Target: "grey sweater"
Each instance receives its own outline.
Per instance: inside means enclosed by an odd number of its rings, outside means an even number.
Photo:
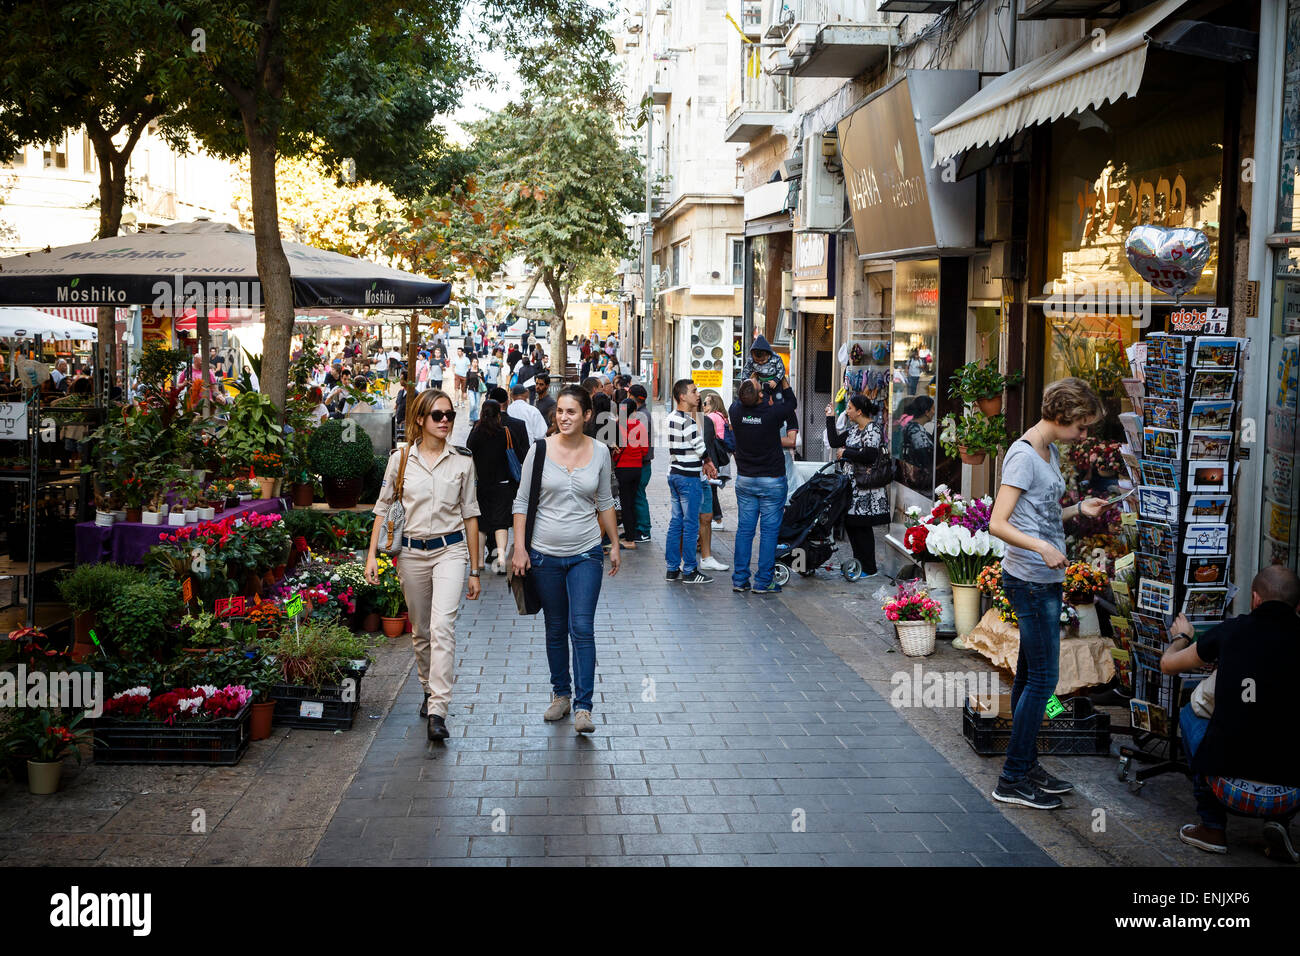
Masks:
[[[612,466],[608,446],[592,440],[594,447],[590,463],[570,473],[547,455],[541,481],[540,499],[530,548],[543,554],[558,557],[576,556],[601,545],[601,533],[596,514],[614,507],[612,488]],[[526,514],[535,458],[534,448],[530,446],[522,466],[519,487],[512,509],[514,514]]]

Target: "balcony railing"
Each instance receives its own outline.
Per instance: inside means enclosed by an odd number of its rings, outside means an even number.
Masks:
[[[756,35],[761,31],[763,15],[763,0],[742,0],[742,26],[747,34]]]
[[[792,80],[787,76],[775,76],[766,74],[755,77],[743,74],[729,89],[727,136],[727,142],[747,142],[762,129],[769,128],[780,121],[781,117],[790,112],[792,97]]]

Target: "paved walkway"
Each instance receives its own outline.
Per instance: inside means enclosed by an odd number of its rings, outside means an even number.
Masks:
[[[662,541],[667,489],[661,471],[651,486],[656,542],[626,554],[621,574],[605,581],[596,618],[598,649],[594,736],[577,737],[569,719],[552,725],[542,720],[550,689],[541,618],[518,617],[502,577],[488,576],[481,601],[464,605],[458,624],[457,677],[446,744],[427,744],[417,681],[412,672],[334,815],[312,861],[316,864],[453,865],[1048,865],[1051,860],[1012,825],[778,598],[733,594],[723,573],[714,584],[693,588],[663,581]]]

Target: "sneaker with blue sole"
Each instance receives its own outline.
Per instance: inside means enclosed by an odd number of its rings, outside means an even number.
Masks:
[[[765,587],[754,586],[751,591],[756,594],[771,594],[782,593],[781,585],[773,583]]]
[[[750,583],[746,583],[742,585],[737,585],[733,584],[733,592],[740,593],[746,593],[751,592],[752,589]]]

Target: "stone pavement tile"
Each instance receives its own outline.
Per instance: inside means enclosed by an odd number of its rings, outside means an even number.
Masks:
[[[130,833],[183,834],[190,833],[196,809],[204,811],[207,827],[211,829],[217,826],[237,802],[237,796],[230,793],[212,793],[196,797],[192,794],[149,793],[136,796],[103,825],[101,832],[111,834]],[[289,783],[262,777],[266,791],[272,791],[276,783]],[[311,822],[319,822],[318,817]]]
[[[451,787],[451,797],[511,798],[517,796],[518,782],[510,780],[485,780],[483,781],[454,781]]]
[[[541,835],[487,835],[470,838],[469,855],[474,856],[541,857],[545,855],[545,837]]]
[[[393,839],[375,840],[363,837],[351,838],[336,837],[328,830],[319,842],[312,860],[312,865],[341,866],[366,865],[366,861],[385,861],[391,858]]]
[[[622,837],[624,852],[629,855],[688,854],[701,852],[695,837],[689,834],[624,834]]]
[[[982,857],[986,854],[1007,853],[988,833],[944,831],[946,832],[917,832],[916,836],[929,852],[938,853],[953,851],[964,852],[978,851]]]
[[[802,832],[789,832],[788,826],[786,832],[770,833],[770,838],[780,852],[801,853],[830,853],[851,851],[857,847],[848,841],[855,839],[859,834],[827,833],[810,831]],[[880,834],[870,833],[869,836],[877,836]]]
[[[823,855],[812,853],[792,853],[783,852],[774,854],[744,854],[745,865],[753,867],[820,867],[825,865]]]
[[[692,855],[668,855],[667,859],[669,867],[737,867],[745,865],[745,858],[739,854],[696,854]]]
[[[616,798],[617,804],[617,812],[633,814],[648,814],[681,813],[688,812],[687,799],[681,796],[621,796]],[[699,808],[691,807],[693,812]]]
[[[327,829],[323,826],[303,829],[242,829],[223,824],[215,830],[190,858],[189,866],[303,866],[310,862],[313,853]]]
[[[904,865],[911,867],[978,867],[982,865],[979,859],[973,852],[938,852],[916,853],[907,852],[898,854]]]
[[[744,832],[746,833],[709,833],[699,834],[697,838],[701,851],[706,854],[719,853],[764,854],[774,854],[780,851],[778,846],[767,833]]]
[[[713,781],[705,779],[653,779],[648,780],[652,795],[711,795],[716,794]]]
[[[585,865],[603,867],[607,866],[624,867],[662,867],[667,866],[664,855],[624,855],[620,856],[590,856],[586,858]]]
[[[875,829],[884,832],[897,832],[901,831],[927,834],[932,833],[949,834],[953,832],[944,821],[935,814],[886,812],[874,812],[867,815]],[[979,832],[977,828],[972,832]]]
[[[548,815],[531,816],[525,815],[508,816],[509,833],[513,835],[578,835],[586,833],[584,815]],[[492,816],[485,818],[491,823]]]
[[[793,816],[773,813],[756,813],[731,813],[725,814],[725,819],[730,826],[731,831],[737,833],[760,833],[779,832],[790,828]]]
[[[573,834],[551,834],[546,837],[546,856],[584,857],[589,856],[612,856],[621,852],[620,835],[611,834],[601,835],[586,834],[580,832]]]
[[[685,801],[691,813],[745,813],[757,811],[756,798],[748,795],[737,795],[695,796],[685,796]]]
[[[657,833],[656,817],[646,814],[626,814],[598,814],[585,816],[586,832],[596,834]],[[667,814],[665,818],[682,818],[685,814]]]
[[[450,857],[464,857],[473,841],[483,838],[477,837],[453,836],[428,836],[397,837],[393,842],[391,859],[395,860]]]
[[[409,801],[407,805],[409,812],[404,814],[387,814],[391,816],[439,817],[444,816],[470,816],[479,814],[480,799],[474,797],[452,798],[416,798]],[[343,812],[342,805],[339,813]]]
[[[887,852],[854,852],[852,853],[827,853],[820,856],[826,865],[842,867],[852,866],[859,867],[904,866],[899,854]]]
[[[978,852],[974,854],[983,866],[1005,866],[1014,867],[1037,866],[1051,866],[1055,865],[1049,857],[1040,851],[1034,852],[1019,852],[999,854],[995,853],[989,854]]]
[[[510,857],[508,867],[580,867],[585,866],[585,856],[576,856],[559,855],[546,857]]]
[[[917,834],[900,832],[858,832],[845,835],[849,842],[852,850],[860,852],[884,852],[893,853],[916,852],[926,852],[927,849]]]
[[[732,829],[725,814],[706,814],[686,813],[684,814],[662,814],[657,817],[659,831],[666,834],[729,833]]]

